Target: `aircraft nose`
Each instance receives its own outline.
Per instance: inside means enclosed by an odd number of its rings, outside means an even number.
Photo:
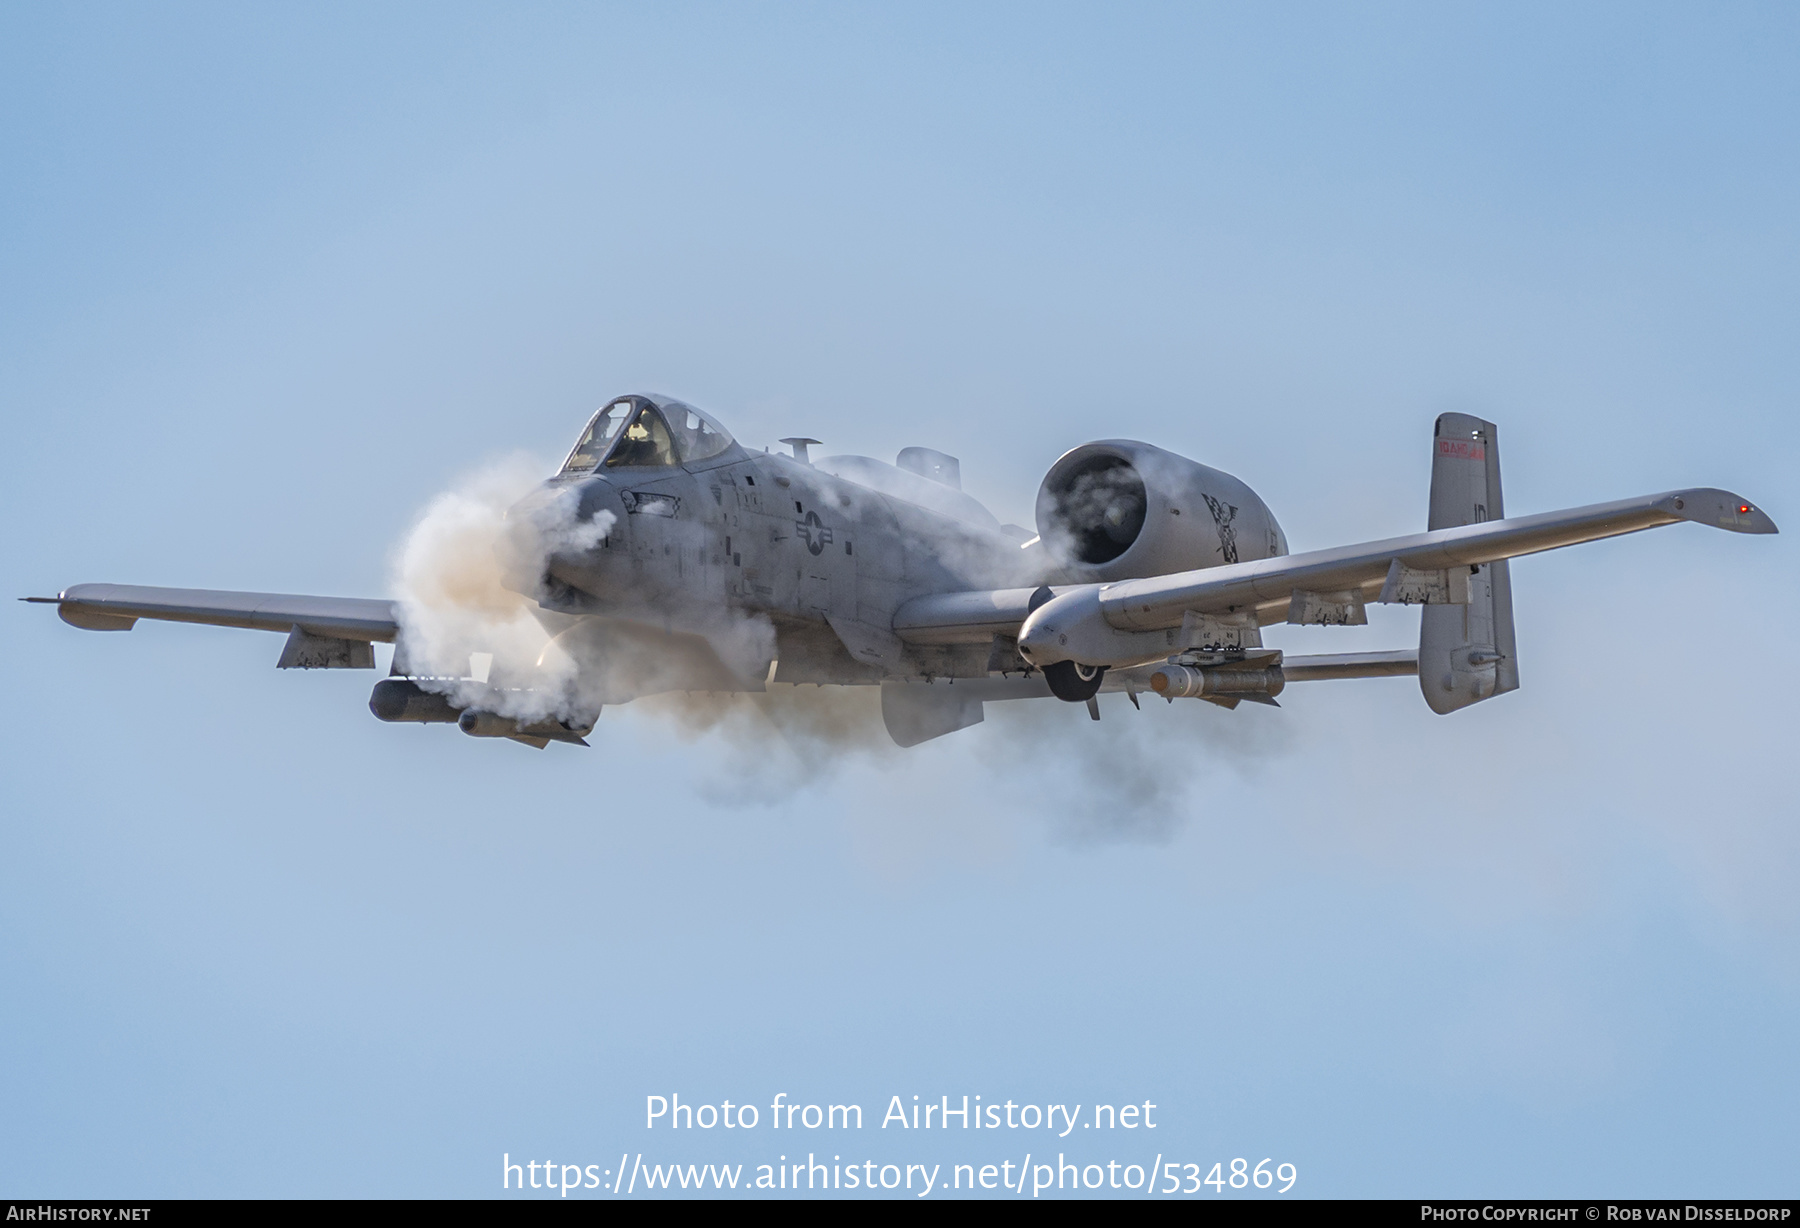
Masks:
[[[540,483],[508,508],[505,517],[509,522],[536,520],[566,497],[566,493],[574,489],[570,483],[557,481],[553,479]]]
[[[613,487],[604,477],[590,477],[575,483],[547,481],[508,508],[505,518],[518,531],[546,533],[588,524],[603,512],[616,515],[615,506],[619,501]]]
[[[589,478],[576,482],[547,481],[507,508],[500,550],[505,585],[516,592],[536,593],[554,558],[586,555],[615,530],[623,508],[615,489],[604,478]]]
[[[589,522],[602,513],[617,515],[613,508],[621,502],[617,491],[606,478],[596,476],[588,479],[578,485],[574,515],[578,521]]]

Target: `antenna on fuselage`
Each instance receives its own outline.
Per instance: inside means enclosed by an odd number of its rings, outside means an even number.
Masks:
[[[801,463],[810,465],[808,453],[808,445],[821,445],[819,440],[801,437],[793,437],[779,440],[778,442],[791,445],[794,458]]]

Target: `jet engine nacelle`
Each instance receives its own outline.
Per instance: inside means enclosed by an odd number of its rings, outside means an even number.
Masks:
[[[1163,574],[1287,555],[1286,539],[1271,512],[1256,493],[1235,477],[1139,441],[1106,440],[1082,445],[1065,454],[1050,469],[1037,494],[1036,521],[1043,544],[1073,582],[1093,582]]]

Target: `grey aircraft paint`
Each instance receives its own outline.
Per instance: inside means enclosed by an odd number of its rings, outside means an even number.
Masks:
[[[1437,420],[1426,532],[1293,556],[1271,511],[1242,480],[1141,442],[1109,439],[1072,449],[1051,466],[1038,495],[1036,533],[1002,524],[960,488],[959,460],[923,447],[903,450],[894,466],[861,456],[811,458],[812,439],[788,439],[794,455],[748,451],[707,414],[667,396],[634,395],[612,399],[592,418],[560,472],[508,513],[518,561],[505,583],[535,602],[540,621],[577,659],[613,662],[597,702],[620,703],[662,690],[759,691],[769,682],[880,686],[889,734],[907,746],[980,722],[984,702],[1050,696],[1090,705],[1099,690],[1271,705],[1287,681],[1417,674],[1428,705],[1444,714],[1519,686],[1507,559],[1685,520],[1752,535],[1777,532],[1768,515],[1733,493],[1704,487],[1513,519],[1504,517],[1495,426],[1463,414]],[[470,735],[581,743],[598,711],[523,724],[473,706],[458,707],[407,672],[402,613],[389,601],[85,584],[47,598],[74,627],[127,631],[141,618],[283,631],[282,667],[370,668],[372,641],[396,641],[395,676],[378,683],[370,708],[385,721],[455,722]],[[1370,601],[1422,605],[1420,651],[1292,657],[1262,647],[1260,628],[1274,622],[1361,625]],[[577,523],[606,529],[591,546],[534,549],[533,524],[573,498]],[[748,621],[773,628],[773,639],[732,634]]]

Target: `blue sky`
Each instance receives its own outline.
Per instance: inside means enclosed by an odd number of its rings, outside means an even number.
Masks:
[[[41,7],[0,14],[0,463],[7,592],[34,595],[86,580],[381,596],[405,531],[433,495],[510,452],[552,459],[608,395],[655,388],[707,407],[750,443],[798,433],[876,457],[918,443],[959,455],[967,488],[1021,523],[1048,464],[1087,438],[1140,437],[1242,476],[1273,506],[1296,550],[1422,528],[1433,415],[1454,408],[1499,422],[1510,511],[1532,511],[1703,483],[1739,489],[1794,529],[1800,256],[1800,23],[1790,6],[937,7]],[[360,672],[276,673],[277,637],[143,623],[129,636],[85,635],[24,604],[5,612],[14,678],[0,741],[0,1188],[10,1195],[497,1195],[500,1153],[613,1166],[619,1155],[757,1164],[790,1150],[770,1132],[676,1138],[642,1129],[643,1099],[859,1101],[874,1115],[891,1095],[1162,1105],[1155,1142],[1080,1139],[1084,1159],[1291,1160],[1306,1195],[1792,1195],[1800,1110],[1800,840],[1791,799],[1793,538],[1745,539],[1682,526],[1516,564],[1522,691],[1447,719],[1431,716],[1408,679],[1292,687],[1278,711],[991,709],[987,725],[903,754],[684,725],[650,704],[607,711],[588,752],[528,749],[373,722]],[[996,1162],[1077,1140],[882,1131],[795,1143],[853,1159]],[[1406,646],[1417,615],[1380,610],[1367,629],[1272,633],[1293,650]]]

